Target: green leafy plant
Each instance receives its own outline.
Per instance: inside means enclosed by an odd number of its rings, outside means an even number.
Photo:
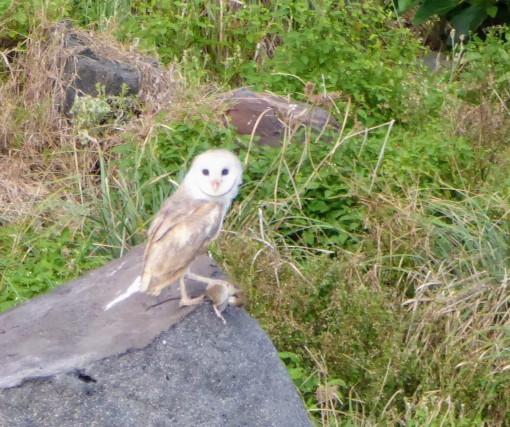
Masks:
[[[0,278],[0,310],[8,308],[34,296],[47,291],[64,282],[74,278],[86,271],[103,265],[110,256],[96,247],[92,233],[85,234],[80,231],[72,231],[69,227],[56,224],[52,227],[43,228],[33,225],[21,231],[19,226],[13,225],[0,227],[0,266],[2,272]]]
[[[477,171],[476,178],[489,185],[496,183],[497,188],[501,182],[508,182],[508,176],[500,172],[507,169],[508,149],[508,141],[510,125],[510,116],[507,106],[510,99],[507,87],[508,77],[508,68],[510,64],[510,51],[508,45],[504,40],[507,31],[507,27],[494,27],[487,31],[483,40],[476,36],[464,47],[462,58],[449,86],[451,93],[456,96],[449,101],[451,119],[455,124],[457,134],[462,136],[468,143],[474,155],[474,163]]]
[[[421,77],[417,59],[421,47],[408,30],[399,28],[393,24],[391,15],[377,1],[338,3],[329,0],[314,2],[305,1],[247,2],[242,6],[223,2],[215,3],[194,0],[186,2],[171,1],[160,4],[134,3],[132,14],[122,21],[119,32],[122,38],[140,40],[140,47],[148,49],[156,48],[163,61],[177,60],[185,68],[207,70],[206,79],[219,78],[227,84],[250,84],[304,98],[305,83],[309,81],[314,84],[318,91],[335,93],[343,104],[350,98],[355,102],[358,117],[369,124],[405,113],[406,109],[424,96],[410,80]],[[167,13],[168,8],[174,10],[173,14]]]
[[[80,140],[83,145],[95,140],[94,136],[100,135],[113,126],[117,126],[133,117],[136,104],[136,99],[132,96],[127,95],[129,90],[127,85],[123,84],[120,95],[107,95],[105,91],[105,86],[97,83],[96,87],[99,94],[95,97],[88,95],[80,96],[76,96],[72,107],[70,113],[72,117],[72,122]]]
[[[390,23],[391,17],[382,7],[374,2],[356,2],[340,5],[335,2],[324,1],[321,6],[309,7],[307,2],[299,2],[289,7],[293,22],[288,31],[282,34],[282,44],[276,48],[274,56],[263,63],[259,70],[247,71],[242,74],[246,81],[260,88],[264,87],[277,92],[303,94],[306,81],[313,83],[319,92],[334,93],[339,97],[339,105],[344,107],[348,98],[353,101],[358,118],[369,125],[398,116],[406,110],[406,100],[410,97],[408,81],[420,71],[416,61],[420,46],[408,30],[397,28]],[[414,93],[415,99],[421,99],[420,93]]]
[[[407,129],[394,131],[390,142],[387,147],[384,165],[380,174],[388,178],[388,182],[398,183],[398,187],[406,186],[411,184],[436,188],[440,188],[442,183],[447,182],[454,188],[469,186],[473,179],[477,178],[478,172],[475,155],[473,148],[466,138],[445,133],[444,122],[425,125],[418,130]]]
[[[158,153],[162,163],[170,173],[175,173],[177,178],[180,180],[185,172],[185,168],[195,155],[209,148],[220,147],[231,149],[235,148],[236,135],[234,130],[226,127],[221,124],[214,121],[208,112],[207,114],[197,114],[184,120],[178,119],[161,128],[156,136],[157,140]]]
[[[130,2],[127,0],[100,1],[96,0],[84,0],[86,1],[72,2],[71,15],[77,19],[80,25],[92,27],[98,30],[103,30],[113,23],[120,22],[130,15]]]
[[[261,2],[247,2],[243,4],[232,2],[209,2],[201,0],[189,0],[191,1],[139,2],[132,2],[131,7],[132,13],[122,21],[118,32],[120,37],[130,39],[139,38],[141,48],[150,49],[155,47],[164,62],[176,59],[200,63],[200,67],[220,76],[227,82],[239,81],[239,68],[255,57],[258,43],[263,43],[268,34],[272,33],[272,27],[281,28],[278,22],[273,19],[272,5]],[[167,13],[170,9],[174,13]]]
[[[33,29],[42,22],[47,22],[56,21],[66,16],[71,7],[71,1],[67,0],[54,0],[50,2],[27,1],[17,0],[0,0],[0,48],[14,48],[20,43],[24,41],[28,38],[30,30]]]
[[[499,23],[510,23],[510,15],[509,11],[510,3],[508,0],[469,0],[465,1],[457,0],[395,0],[398,6],[399,12],[404,12],[419,5],[414,15],[413,24],[420,24],[424,22],[432,16],[436,15],[448,19],[456,31],[457,41],[460,36],[467,37],[480,28],[484,23],[491,19]]]

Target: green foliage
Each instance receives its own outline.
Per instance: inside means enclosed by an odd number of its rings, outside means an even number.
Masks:
[[[399,355],[393,353],[402,337],[401,317],[397,308],[385,301],[391,297],[391,292],[378,292],[344,280],[345,264],[336,263],[328,269],[323,267],[318,272],[317,280],[308,295],[303,295],[302,319],[300,323],[308,325],[312,338],[308,340],[313,347],[320,349],[320,353],[327,356],[327,364],[332,373],[342,374],[341,378],[348,384],[356,387],[359,392],[365,395],[375,393],[371,398],[375,398],[381,385],[381,377],[392,359],[395,364]],[[399,386],[398,382],[387,386],[391,394]],[[372,367],[368,371],[367,366]]]
[[[398,183],[398,187],[413,185],[432,187],[442,187],[441,183],[447,183],[453,188],[471,186],[470,177],[476,176],[474,152],[472,146],[465,138],[454,135],[448,134],[443,123],[439,122],[423,126],[418,130],[405,129],[395,131],[386,151],[385,163],[380,173],[390,182]]]
[[[20,34],[27,34],[28,32],[29,15],[27,12],[28,6],[25,2],[6,0],[0,0],[0,17],[2,17],[2,28],[1,33],[2,45],[15,45],[20,38]]]
[[[320,412],[326,403],[319,396],[325,387],[335,395],[328,398],[332,410],[348,413],[354,396],[366,402],[370,402],[368,411],[375,411],[379,401],[382,407],[401,386],[400,379],[391,372],[387,374],[388,366],[399,366],[401,354],[398,350],[402,342],[405,325],[403,313],[391,288],[370,288],[357,281],[355,270],[348,257],[332,260],[325,256],[311,258],[299,266],[306,272],[306,281],[296,275],[290,265],[278,258],[271,252],[249,241],[237,242],[226,237],[220,248],[234,247],[226,253],[222,252],[222,257],[238,278],[248,285],[250,311],[268,332],[277,348],[284,350],[280,355],[310,410]],[[256,274],[250,267],[256,253]],[[278,280],[275,274],[275,268],[278,272]]]
[[[429,216],[425,221],[433,225],[430,233],[431,243],[431,250],[439,260],[449,259],[452,263],[457,257],[460,262],[455,268],[459,271],[475,268],[489,273],[491,277],[500,280],[506,275],[504,267],[510,257],[510,224],[506,221],[500,221],[505,214],[501,209],[501,201],[496,197],[488,200],[484,197],[468,197],[468,194],[458,191],[460,202],[435,199],[430,200],[427,208]],[[462,265],[467,258],[470,263]]]
[[[235,143],[236,137],[235,131],[213,121],[210,114],[198,114],[183,120],[176,120],[172,122],[167,126],[161,128],[156,135],[158,155],[162,164],[169,173],[179,181],[183,178],[191,160],[198,154],[210,148],[217,147],[221,147],[229,149],[236,147]]]
[[[303,395],[308,395],[315,392],[319,382],[317,377],[310,375],[310,371],[312,370],[310,363],[301,356],[292,352],[279,352],[279,356],[286,366],[288,371],[289,375],[296,385],[296,386]]]
[[[70,111],[74,127],[83,145],[95,140],[94,137],[103,134],[106,130],[119,125],[119,124],[127,121],[134,116],[135,107],[137,103],[136,99],[128,94],[129,89],[126,84],[123,84],[121,92],[118,96],[105,94],[105,87],[98,83],[97,88],[98,95],[95,97],[88,95],[80,96],[76,96],[72,107]]]
[[[359,118],[369,124],[400,115],[408,106],[409,92],[408,82],[414,74],[419,73],[416,60],[420,47],[409,31],[395,27],[390,21],[390,15],[380,6],[372,2],[355,2],[346,4],[324,1],[320,8],[307,7],[308,2],[298,3],[291,7],[289,13],[293,18],[291,29],[282,35],[282,45],[277,48],[274,57],[266,61],[258,71],[242,74],[248,82],[278,92],[298,94],[304,91],[303,81],[312,81],[320,91],[333,92],[340,92],[344,98],[350,98],[354,101]]]
[[[390,15],[377,1],[359,2],[335,2],[328,0],[318,2],[281,0],[276,2],[246,2],[244,7],[231,5],[223,2],[215,3],[194,0],[186,2],[170,1],[152,4],[134,2],[132,14],[122,21],[119,35],[127,39],[139,38],[141,48],[156,48],[164,61],[176,59],[185,64],[192,62],[194,68],[206,69],[211,73],[210,78],[219,78],[226,83],[247,83],[279,92],[298,95],[304,92],[304,81],[312,81],[320,91],[340,92],[343,99],[354,99],[359,118],[369,123],[403,114],[411,104],[409,94],[411,80],[421,75],[416,59],[421,47],[409,31],[395,26]],[[417,92],[412,98],[413,104],[424,95]],[[175,13],[169,14],[169,7]]]
[[[109,252],[116,256],[120,256],[128,249],[144,241],[144,232],[150,219],[150,215],[160,207],[164,199],[168,197],[173,187],[167,181],[170,174],[166,172],[160,162],[153,144],[149,142],[141,145],[135,139],[128,139],[125,143],[113,148],[110,153],[98,152],[100,169],[100,180],[101,192],[93,200],[96,210],[90,215],[91,225],[105,231],[104,236],[105,244]]]
[[[121,22],[130,15],[130,6],[131,2],[127,0],[112,0],[108,1],[86,0],[74,1],[72,5],[71,15],[77,19],[79,24],[83,26],[88,26],[98,30],[104,30],[113,21]]]
[[[495,19],[500,23],[510,23],[510,15],[508,12],[510,5],[510,1],[506,0],[469,0],[465,1],[457,0],[394,0],[398,6],[399,12],[404,12],[418,5],[419,6],[414,15],[413,24],[421,24],[434,15],[443,16],[447,18],[455,29],[457,38],[461,36],[467,37],[481,27],[486,20],[490,18]]]
[[[456,86],[458,96],[470,103],[476,105],[482,103],[488,99],[497,100],[498,94],[502,99],[507,100],[506,94],[508,79],[510,75],[509,69],[510,65],[510,46],[505,42],[504,37],[509,28],[505,27],[496,27],[488,31],[484,41],[477,37],[469,44],[465,47],[463,67],[459,70],[457,77],[459,82]]]
[[[318,247],[331,249],[355,243],[362,226],[363,211],[357,204],[356,199],[349,191],[344,179],[355,167],[348,153],[344,154],[344,150],[340,150],[333,160],[326,162],[333,147],[325,143],[304,147],[293,143],[283,151],[275,148],[253,148],[252,159],[242,192],[245,200],[258,200],[267,226],[275,236],[280,236],[281,244],[297,244],[303,247]],[[344,169],[340,170],[334,165],[343,160],[346,164]]]
[[[510,126],[510,116],[507,106],[510,100],[510,96],[508,92],[508,83],[510,60],[510,50],[508,44],[504,40],[507,27],[495,27],[488,31],[483,41],[475,36],[470,43],[463,47],[462,54],[462,60],[453,77],[450,86],[451,93],[455,95],[455,103],[452,107],[460,110],[455,118],[457,131],[466,137],[475,157],[475,167],[478,172],[476,178],[495,188],[508,187],[504,183],[508,183],[508,175],[501,172],[507,168],[509,158],[508,133]]]
[[[93,233],[83,234],[79,232],[74,232],[67,226],[62,227],[58,226],[42,228],[32,225],[20,232],[19,224],[3,225],[0,229],[0,270],[2,271],[0,279],[0,310],[3,310],[41,293],[45,292],[66,281],[74,278],[86,271],[103,265],[109,258],[107,254],[103,253],[96,247]]]
[[[244,7],[228,2],[211,2],[200,0],[183,1],[167,0],[160,2],[132,2],[131,6],[132,14],[122,21],[119,31],[119,37],[128,39],[139,38],[141,48],[156,48],[163,61],[167,62],[176,58],[180,60],[187,58],[200,62],[202,67],[208,69],[228,82],[238,79],[239,67],[254,58],[257,48],[257,44],[263,40],[266,34],[281,28],[278,23],[273,21],[273,12],[269,4],[254,2],[246,2]]]
[[[42,2],[35,0],[30,1],[18,0],[0,0],[0,48],[4,47],[13,47],[28,37],[30,30],[34,29],[42,22],[47,22],[56,21],[66,16],[71,7],[71,1],[67,0],[55,0]]]
[[[304,143],[299,142],[299,135],[283,149],[253,146],[246,155],[249,159],[249,166],[240,198],[249,202],[242,206],[243,212],[254,213],[254,207],[258,206],[258,214],[278,245],[296,245],[303,248],[320,248],[335,251],[339,248],[352,250],[359,243],[366,232],[366,211],[359,201],[359,195],[352,188],[353,180],[370,186],[372,190],[387,189],[389,184],[396,191],[417,184],[434,187],[450,196],[454,193],[442,189],[444,181],[454,185],[464,186],[470,174],[475,174],[472,149],[464,138],[447,137],[436,127],[426,127],[417,131],[397,131],[390,134],[390,128],[386,126],[350,135],[334,134],[323,136],[321,141],[309,141],[313,134],[307,136]]]

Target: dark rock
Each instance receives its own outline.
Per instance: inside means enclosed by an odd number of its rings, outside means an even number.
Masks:
[[[66,76],[67,86],[64,105],[64,113],[68,114],[72,107],[76,96],[88,95],[93,96],[98,96],[97,84],[104,86],[106,95],[117,96],[122,94],[124,84],[127,88],[126,96],[139,93],[140,89],[140,73],[138,69],[126,63],[120,61],[107,58],[94,51],[93,47],[85,45],[88,42],[76,34],[70,33],[65,35],[64,49],[74,49],[75,51],[67,60],[64,67],[64,75]],[[85,47],[79,50],[80,45]]]
[[[224,313],[227,325],[223,325],[208,303],[195,308],[178,308],[177,284],[168,287],[158,298],[136,293],[105,311],[104,306],[129,286],[140,272],[142,248],[138,247],[122,258],[0,315],[0,425],[13,426],[167,426],[311,426],[297,392],[273,346],[255,320],[249,317],[243,308],[228,307]],[[200,274],[216,277],[222,274],[210,259],[204,256],[197,260],[192,269]],[[195,283],[190,294],[195,295],[203,290],[203,285]]]
[[[261,145],[278,146],[282,143],[287,126],[293,129],[302,125],[320,129],[328,125],[338,127],[338,122],[325,110],[317,106],[290,100],[286,98],[267,93],[257,93],[246,87],[242,87],[231,92],[227,98],[233,105],[226,111],[227,121],[234,125],[239,135],[249,135],[253,134],[258,137],[257,143]]]

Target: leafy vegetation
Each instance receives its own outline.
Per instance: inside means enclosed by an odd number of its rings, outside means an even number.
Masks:
[[[404,12],[417,7],[413,19],[413,24],[421,24],[434,15],[447,18],[451,23],[457,34],[457,38],[463,37],[467,38],[489,20],[493,23],[504,24],[510,23],[510,2],[507,0],[469,0],[465,1],[457,0],[446,0],[442,1],[432,0],[394,0],[400,12]]]
[[[87,206],[76,206],[59,198],[59,193],[46,196],[45,200],[24,213],[18,212],[18,217],[15,221],[2,218],[2,225],[0,229],[0,244],[1,288],[0,309],[5,309],[41,293],[45,292],[66,281],[76,277],[93,268],[99,267],[111,258],[111,254],[99,247],[94,237],[98,229],[90,225],[85,227],[84,220],[87,210]]]
[[[360,2],[305,1],[221,2],[186,1],[138,2],[61,2],[0,4],[0,43],[7,48],[2,67],[0,141],[7,154],[0,157],[0,309],[5,309],[99,265],[143,241],[147,222],[183,176],[188,163],[199,152],[213,145],[236,149],[245,167],[245,183],[226,220],[225,231],[211,249],[219,263],[248,293],[250,310],[272,338],[316,424],[328,425],[502,425],[510,423],[509,260],[510,256],[509,151],[508,45],[504,41],[505,27],[498,27],[467,44],[454,41],[450,64],[433,75],[419,64],[423,49],[410,31],[401,28],[389,8],[375,0]],[[72,122],[55,119],[51,98],[37,97],[33,83],[48,77],[26,79],[23,66],[55,63],[37,59],[45,23],[67,15],[82,25],[157,54],[175,70],[174,95],[167,103],[144,108],[144,100],[122,94],[111,99],[100,89],[97,97],[83,97],[74,105]],[[319,95],[341,126],[319,132],[303,128],[289,129],[280,147],[260,147],[223,124],[222,85],[249,84],[311,102]],[[29,67],[43,73],[47,67]]]

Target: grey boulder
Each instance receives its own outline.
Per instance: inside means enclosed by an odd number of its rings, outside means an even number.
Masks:
[[[242,308],[228,307],[224,313],[227,326],[217,318],[209,302],[195,308],[178,308],[178,289],[174,283],[157,297],[136,293],[105,311],[105,305],[128,288],[140,271],[143,248],[137,247],[122,258],[0,315],[0,426],[44,426],[311,426],[310,421],[294,386],[269,339],[257,323]],[[191,266],[194,272],[220,278],[221,272],[208,257],[202,256]],[[203,284],[193,283],[191,294],[195,295],[203,291]]]

